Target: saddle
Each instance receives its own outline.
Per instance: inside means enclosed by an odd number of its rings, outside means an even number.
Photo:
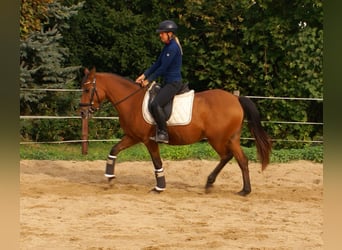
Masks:
[[[189,90],[188,84],[184,84],[182,88],[176,95],[168,104],[163,107],[164,112],[166,116],[167,124],[170,125],[184,125],[188,124],[191,120],[192,112],[192,106],[194,95],[194,90]],[[151,104],[155,97],[161,89],[160,85],[154,82],[153,82],[148,90],[145,95],[143,103],[143,114],[145,121],[151,124],[155,124],[154,120],[151,114]]]
[[[149,88],[149,93],[150,95],[148,103],[148,109],[151,114],[151,104],[156,96],[159,92],[161,88],[161,86],[157,83],[152,85],[150,90]],[[166,118],[166,122],[170,118],[173,106],[173,98],[163,107],[163,111],[164,111]],[[188,84],[184,84],[182,88],[176,95],[178,95],[190,91]]]

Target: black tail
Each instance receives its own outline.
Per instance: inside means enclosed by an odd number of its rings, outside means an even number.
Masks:
[[[262,169],[263,170],[266,168],[270,161],[270,155],[272,148],[272,143],[270,138],[261,125],[261,121],[259,112],[255,104],[250,99],[246,97],[240,96],[239,101],[243,109],[248,121],[248,127],[251,133],[256,141],[256,146],[259,160],[261,161]]]

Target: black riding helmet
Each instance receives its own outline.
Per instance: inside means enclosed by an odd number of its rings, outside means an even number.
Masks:
[[[175,33],[178,27],[177,27],[176,23],[170,20],[166,20],[161,22],[160,21],[158,29],[156,31],[157,33],[164,32],[171,32]]]

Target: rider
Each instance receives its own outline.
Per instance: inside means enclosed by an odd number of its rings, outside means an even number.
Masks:
[[[177,37],[175,35],[177,28],[176,23],[170,20],[165,20],[160,23],[158,28],[155,32],[159,33],[160,40],[165,44],[156,62],[135,80],[144,87],[159,77],[163,77],[164,82],[159,92],[151,104],[151,111],[156,123],[156,137],[150,137],[151,140],[155,140],[157,142],[168,143],[169,139],[168,134],[165,113],[164,115],[163,107],[183,88],[181,72],[182,60],[182,54],[183,56],[182,48]]]

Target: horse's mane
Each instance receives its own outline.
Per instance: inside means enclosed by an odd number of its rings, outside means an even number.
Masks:
[[[105,74],[115,76],[115,77],[123,79],[135,85],[138,85],[135,81],[128,77],[125,77],[120,75],[116,73],[108,72],[98,72],[98,74]]]

